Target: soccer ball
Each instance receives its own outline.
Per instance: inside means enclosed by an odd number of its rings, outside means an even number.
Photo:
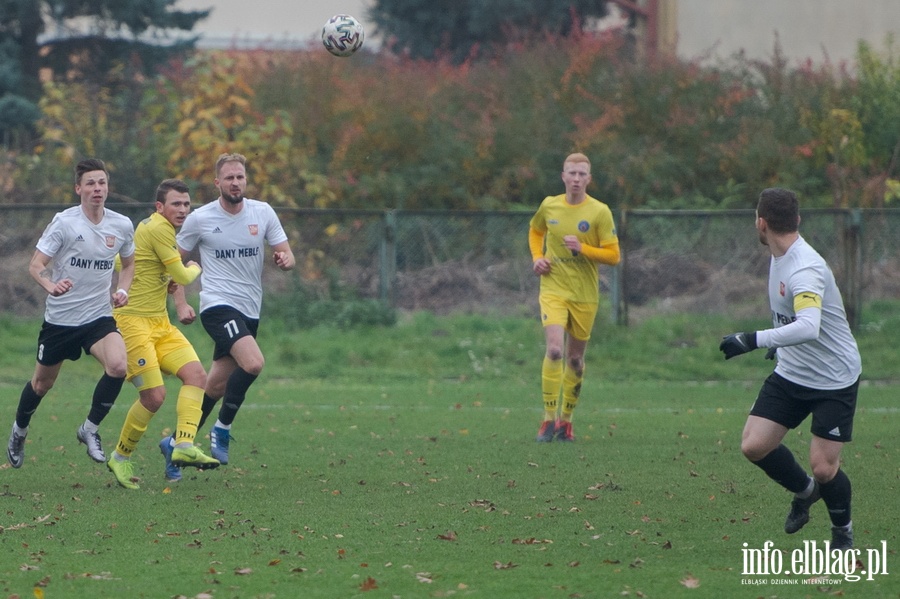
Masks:
[[[326,49],[335,56],[344,57],[350,56],[362,47],[365,35],[362,25],[352,16],[344,14],[339,14],[330,18],[323,27],[322,34],[322,42]]]

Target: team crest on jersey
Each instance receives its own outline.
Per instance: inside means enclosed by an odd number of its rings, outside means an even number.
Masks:
[[[105,237],[105,242],[107,247],[112,249],[115,245],[116,237],[114,236],[109,235]]]
[[[586,221],[580,221],[577,226],[578,230],[583,233],[587,232],[590,228],[590,224]]]
[[[250,224],[252,225],[248,225],[249,231],[249,233],[253,236],[259,235],[258,234],[258,225],[256,224]]]
[[[785,284],[782,282],[780,282],[779,292],[782,297],[786,296],[785,295]]]

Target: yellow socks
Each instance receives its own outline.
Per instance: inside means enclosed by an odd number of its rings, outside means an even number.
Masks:
[[[183,384],[177,398],[176,408],[177,420],[175,439],[176,445],[186,443],[193,445],[202,412],[203,388]]]
[[[571,421],[573,412],[579,399],[583,380],[583,371],[579,374],[572,366],[565,369],[563,380],[563,401],[561,411],[561,420],[566,421]]]
[[[141,438],[146,431],[150,421],[155,414],[146,408],[137,399],[131,407],[128,412],[120,434],[119,440],[116,447],[116,452],[124,458],[129,458],[133,452]]]
[[[559,397],[563,376],[563,360],[552,360],[545,356],[543,360],[542,369],[542,392],[544,408],[544,420],[556,420]]]

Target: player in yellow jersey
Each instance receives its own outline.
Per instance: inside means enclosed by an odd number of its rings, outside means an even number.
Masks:
[[[621,257],[612,214],[607,205],[586,194],[591,179],[589,158],[580,152],[566,156],[562,173],[566,194],[546,197],[530,222],[529,245],[533,260],[533,271],[541,277],[539,298],[546,345],[542,368],[542,387],[544,417],[537,436],[538,442],[573,441],[572,414],[580,395],[584,371],[584,355],[596,315],[599,301],[599,285],[598,264],[616,265]],[[562,405],[558,403],[562,389]]]
[[[176,227],[180,227],[190,210],[189,189],[181,180],[167,178],[158,185],[156,196],[156,212],[139,224],[135,231],[135,275],[128,306],[114,310],[114,315],[125,342],[128,356],[127,377],[139,391],[139,399],[129,408],[115,451],[107,463],[121,487],[137,489],[130,457],[154,415],[164,402],[166,391],[163,380],[163,373],[175,374],[183,383],[177,399],[177,423],[174,448],[169,445],[170,437],[165,437],[159,446],[167,458],[166,476],[170,480],[180,480],[180,466],[189,466],[206,469],[218,467],[220,462],[206,455],[193,443],[200,417],[203,394],[207,375],[194,349],[181,331],[169,321],[166,302],[171,284],[185,285],[197,278],[202,269],[193,260],[184,264],[175,243]],[[191,323],[196,316],[185,301],[176,301],[180,322]],[[175,292],[184,294],[182,287]]]

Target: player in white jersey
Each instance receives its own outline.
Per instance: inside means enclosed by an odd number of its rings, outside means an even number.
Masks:
[[[860,354],[846,317],[841,295],[832,272],[824,260],[799,234],[799,204],[795,194],[787,189],[772,188],[762,191],[758,202],[756,224],[760,241],[770,249],[769,296],[774,328],[759,331],[735,333],[724,338],[719,347],[728,359],[761,347],[771,348],[766,357],[778,358],[777,367],[764,383],[747,419],[742,438],[742,453],[771,478],[795,494],[785,524],[785,531],[790,534],[797,532],[809,521],[809,509],[820,498],[824,500],[832,525],[832,549],[849,550],[853,545],[850,480],[839,465],[843,444],[851,440],[861,368]],[[808,475],[782,441],[788,431],[800,425],[811,413],[812,417],[809,457],[812,476]]]
[[[215,183],[221,193],[218,199],[192,212],[185,221],[177,237],[178,246],[186,259],[196,247],[199,253],[201,267],[200,315],[202,324],[215,343],[212,365],[209,372],[203,400],[202,415],[198,428],[204,423],[219,399],[224,399],[217,420],[210,432],[211,454],[224,465],[228,463],[231,426],[250,386],[259,375],[264,365],[264,357],[256,341],[262,298],[262,273],[265,256],[265,243],[270,246],[274,263],[283,271],[294,268],[295,260],[286,235],[274,210],[267,203],[243,197],[247,186],[246,159],[241,154],[221,154],[217,160],[215,168]]]
[[[21,393],[8,445],[7,460],[16,469],[24,464],[24,446],[30,422],[41,401],[55,383],[64,360],[78,360],[83,351],[98,360],[105,370],[94,391],[89,415],[77,431],[77,440],[86,445],[89,457],[98,462],[106,462],[98,428],[116,400],[125,379],[127,362],[125,346],[112,315],[112,308],[126,305],[134,271],[134,226],[128,218],[105,208],[109,176],[104,163],[96,158],[80,161],[76,167],[75,191],[80,197],[80,204],[57,214],[46,228],[37,244],[29,269],[32,276],[48,293],[43,325],[38,338],[37,359],[34,374]],[[116,292],[110,298],[116,254],[121,256],[122,267]]]

